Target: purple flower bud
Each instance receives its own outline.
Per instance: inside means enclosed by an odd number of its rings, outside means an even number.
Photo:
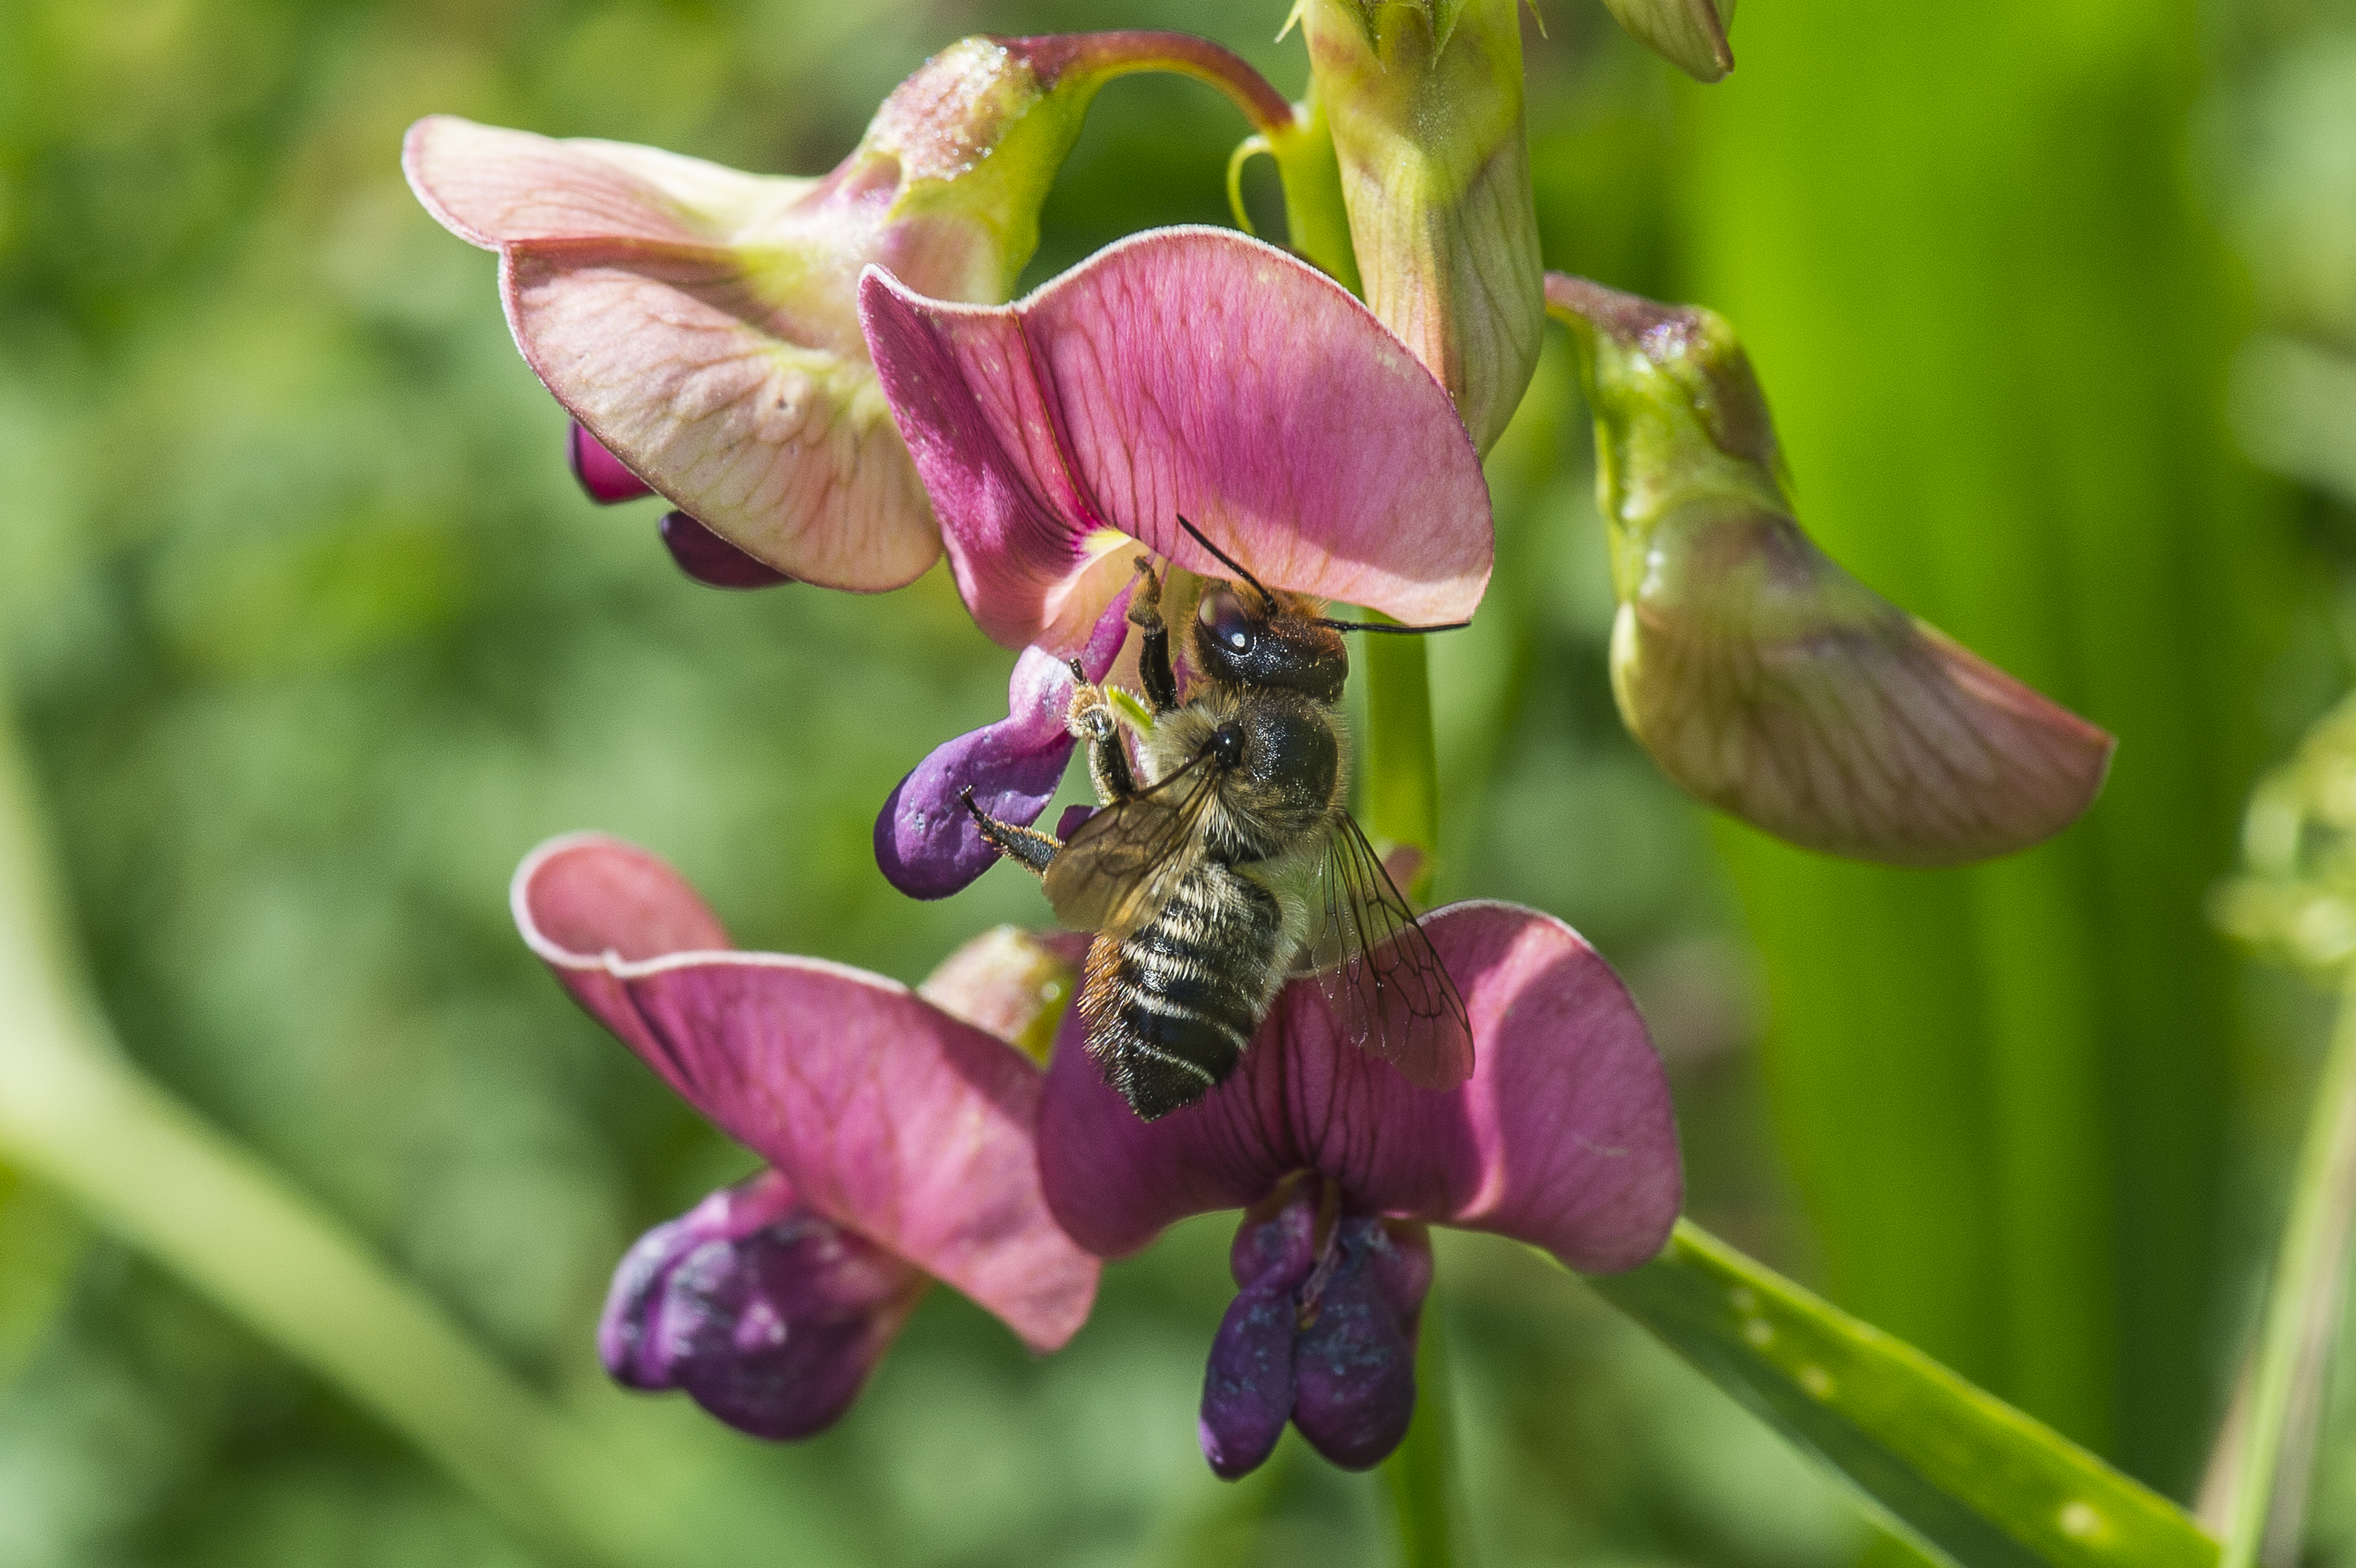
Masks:
[[[827,1427],[846,1410],[930,1281],[923,1272],[854,1232],[819,1217],[798,1203],[789,1182],[773,1170],[716,1193],[683,1217],[651,1230],[627,1254],[617,1271],[598,1332],[601,1358],[616,1382],[638,1390],[682,1389],[712,1414],[753,1435],[779,1440],[809,1436]]]
[[[1231,1269],[1241,1288],[1222,1320],[1208,1359],[1198,1433],[1204,1454],[1216,1475],[1233,1480],[1259,1466],[1272,1451],[1289,1417],[1325,1458],[1348,1469],[1370,1468],[1395,1449],[1407,1433],[1415,1406],[1415,1347],[1420,1310],[1431,1281],[1431,1257],[1423,1226],[1365,1215],[1339,1214],[1320,1226],[1320,1206],[1330,1184],[1311,1180],[1292,1182],[1245,1217],[1231,1249]]]
[[[782,585],[795,580],[723,539],[685,511],[673,510],[665,514],[659,524],[661,538],[679,568],[691,578],[711,587],[736,590],[755,589]]]
[[[569,427],[567,449],[568,462],[577,481],[592,499],[601,504],[613,504],[637,499],[655,492],[581,424],[574,421]]]

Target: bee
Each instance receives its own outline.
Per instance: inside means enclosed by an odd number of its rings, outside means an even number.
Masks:
[[[1266,587],[1182,517],[1180,525],[1237,577],[1209,585],[1187,630],[1188,688],[1182,702],[1157,578],[1142,556],[1128,618],[1141,629],[1139,671],[1144,700],[1089,683],[1076,661],[1069,727],[1085,744],[1100,807],[1065,841],[988,816],[967,790],[963,801],[993,848],[1037,874],[1061,923],[1093,932],[1079,996],[1088,1049],[1108,1083],[1148,1122],[1197,1101],[1232,1073],[1291,972],[1312,972],[1345,1035],[1426,1088],[1450,1087],[1471,1075],[1472,1048],[1465,1006],[1443,963],[1345,805],[1345,760],[1336,711],[1349,668],[1343,631],[1418,632],[1454,628],[1355,624],[1323,618],[1318,600]],[[1136,736],[1135,766],[1123,734]]]

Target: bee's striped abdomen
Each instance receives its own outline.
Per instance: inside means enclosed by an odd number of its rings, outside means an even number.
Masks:
[[[1089,951],[1080,1008],[1087,1022],[1087,1044],[1107,1079],[1147,1121],[1196,1101],[1232,1072],[1283,979],[1277,951],[1283,915],[1276,899],[1266,888],[1221,864],[1205,862],[1187,875],[1154,918],[1123,940],[1099,936]]]

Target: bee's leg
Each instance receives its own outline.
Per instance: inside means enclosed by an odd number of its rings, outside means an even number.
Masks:
[[[1114,711],[1098,686],[1087,681],[1084,669],[1076,659],[1070,666],[1076,683],[1066,719],[1068,732],[1087,744],[1091,777],[1101,804],[1110,806],[1137,793],[1128,752],[1120,737],[1120,726]]]
[[[1139,577],[1126,618],[1141,628],[1139,679],[1156,714],[1169,713],[1178,705],[1178,695],[1171,658],[1169,631],[1161,613],[1161,582],[1153,574],[1151,558],[1140,555],[1134,564]]]
[[[973,789],[969,786],[961,792],[960,799],[986,841],[1003,856],[1015,861],[1042,876],[1055,855],[1062,846],[1056,840],[1035,830],[1000,821],[984,812],[974,799]]]

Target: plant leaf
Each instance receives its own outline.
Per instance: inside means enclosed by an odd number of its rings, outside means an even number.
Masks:
[[[1904,1343],[1838,1310],[1682,1219],[1656,1260],[1624,1274],[1590,1278],[1592,1286],[1792,1441],[1839,1471],[1905,1537],[1940,1560],[1973,1568],[2212,1568],[2220,1546],[2178,1507]]]

